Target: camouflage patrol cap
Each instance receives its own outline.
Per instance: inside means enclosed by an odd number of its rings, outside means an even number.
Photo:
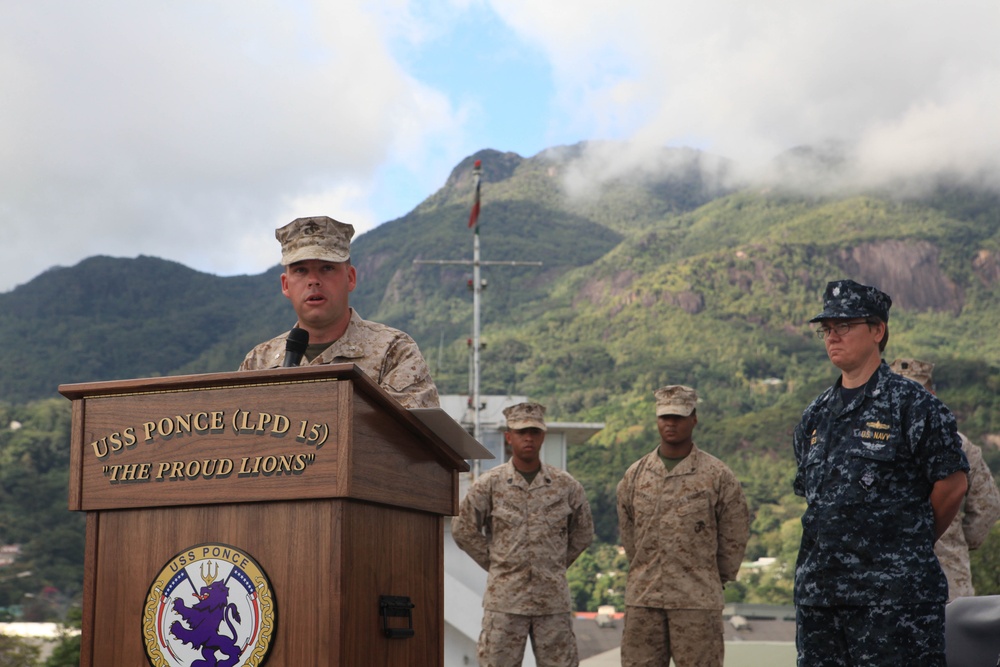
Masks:
[[[826,319],[852,319],[856,318],[877,317],[884,322],[888,322],[890,309],[892,301],[888,295],[874,287],[859,284],[851,279],[828,282],[824,295],[824,311],[809,321],[811,323]]]
[[[545,407],[537,403],[529,402],[524,402],[505,408],[503,412],[508,430],[515,430],[529,428],[540,428],[543,432],[547,430],[544,420]]]
[[[281,263],[284,267],[303,260],[321,260],[333,262],[344,262],[350,258],[350,242],[354,234],[353,225],[343,223],[326,216],[317,216],[296,219],[275,231],[275,235],[282,248]]]
[[[911,358],[896,358],[890,365],[891,370],[896,373],[926,386],[931,383],[933,378],[932,373],[935,364]]]
[[[688,416],[694,412],[698,398],[695,389],[682,385],[667,385],[653,392],[656,400],[656,417],[667,415]]]

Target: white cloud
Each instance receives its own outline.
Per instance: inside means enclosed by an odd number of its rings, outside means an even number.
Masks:
[[[785,0],[707,0],[695,3],[676,0],[582,1],[569,13],[560,0],[507,0],[493,4],[506,21],[546,51],[552,59],[566,123],[596,129],[599,136],[633,140],[633,145],[694,145],[757,167],[790,147],[834,141],[857,143],[864,175],[877,178],[946,164],[969,172],[995,168],[1000,142],[996,120],[1000,51],[996,46],[996,31],[1000,23],[1000,4],[992,0],[959,0],[951,3],[893,0],[875,3],[859,0],[826,3]]]
[[[29,3],[4,3],[0,10],[0,98],[5,102],[0,128],[0,227],[7,241],[0,245],[0,291],[26,281],[52,264],[70,264],[92,254],[124,255],[153,254],[217,273],[257,272],[273,265],[273,229],[297,215],[327,214],[350,219],[362,231],[378,222],[369,199],[385,163],[411,161],[440,136],[454,134],[455,112],[446,96],[415,81],[394,60],[389,50],[390,26],[377,14],[406,10],[390,2],[383,6],[364,0],[299,2],[219,0],[194,3],[137,3],[126,0],[80,3],[69,0],[41,0]]]
[[[991,179],[993,187],[1000,186],[1000,125],[997,121],[997,111],[1000,107],[1000,69],[994,71],[973,73],[969,76],[956,75],[950,82],[949,91],[933,100],[915,103],[897,118],[871,125],[860,139],[858,159],[867,180],[918,180],[924,175],[938,171],[966,174],[970,180]]]
[[[647,163],[656,146],[693,146],[755,168],[793,146],[839,141],[852,147],[859,173],[864,179],[913,178],[940,166],[981,176],[997,173],[1000,150],[1000,49],[995,48],[1000,5],[996,0],[844,0],[835,4],[786,0],[579,0],[570,7],[562,0],[212,0],[167,2],[35,0],[0,3],[0,278],[0,291],[29,280],[53,264],[72,264],[90,255],[155,255],[219,274],[257,272],[273,265],[273,229],[299,215],[329,214],[353,223],[361,232],[384,220],[387,202],[432,194],[458,160],[482,148],[524,147],[526,135],[554,144],[604,138],[627,140],[636,152],[612,159],[598,153],[588,162],[606,178]],[[481,79],[456,66],[476,50],[490,72]],[[526,66],[546,74],[529,78]],[[506,57],[520,49],[530,58]]]

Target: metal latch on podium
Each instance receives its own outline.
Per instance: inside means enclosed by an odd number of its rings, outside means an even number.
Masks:
[[[389,638],[409,638],[414,636],[412,610],[415,606],[407,596],[388,596],[384,595],[379,597],[379,614],[382,618],[382,625],[385,636]],[[390,617],[406,618],[407,627],[390,627],[389,622]]]

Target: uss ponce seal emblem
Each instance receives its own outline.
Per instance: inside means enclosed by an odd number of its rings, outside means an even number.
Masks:
[[[144,603],[142,625],[143,641],[148,659],[153,667],[257,667],[263,664],[271,647],[276,625],[276,606],[270,583],[264,571],[246,551],[227,544],[209,543],[188,547],[171,558],[152,582]]]

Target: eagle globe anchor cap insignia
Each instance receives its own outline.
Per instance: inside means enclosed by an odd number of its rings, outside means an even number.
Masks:
[[[219,667],[256,667],[264,663],[274,637],[276,609],[270,582],[264,571],[246,551],[228,544],[209,543],[192,546],[178,553],[164,566],[151,585],[145,601],[142,626],[143,640],[148,658],[153,667],[192,667],[204,665]]]

